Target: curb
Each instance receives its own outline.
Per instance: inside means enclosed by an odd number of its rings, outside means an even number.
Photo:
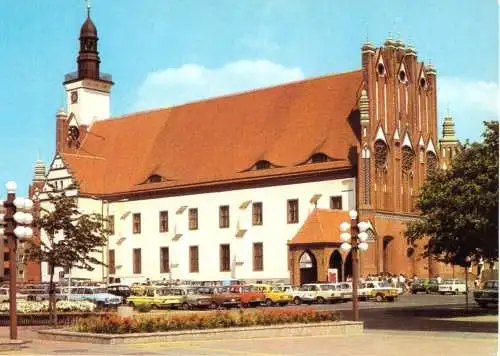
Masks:
[[[359,334],[363,333],[363,322],[341,321],[336,322],[330,322],[303,324],[287,324],[268,326],[246,327],[240,327],[221,329],[187,330],[179,331],[146,333],[124,334],[97,334],[76,332],[64,330],[38,330],[39,337],[46,340],[78,342],[100,344],[125,344],[182,341],[206,340],[248,339],[257,338],[269,338],[287,336],[307,336],[349,334]]]

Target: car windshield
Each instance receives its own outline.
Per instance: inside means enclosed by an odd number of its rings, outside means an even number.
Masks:
[[[213,294],[213,288],[205,287],[201,287],[197,289],[197,292],[200,294],[206,294],[210,295]]]
[[[499,287],[499,282],[497,281],[488,281],[484,284],[483,288],[490,289],[498,289]]]
[[[177,295],[175,296],[183,295],[183,290],[179,289],[169,289],[165,288],[164,290],[162,289],[161,289],[165,294],[161,294],[164,295]]]

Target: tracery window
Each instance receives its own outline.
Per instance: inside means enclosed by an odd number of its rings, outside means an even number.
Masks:
[[[403,172],[407,172],[410,171],[413,166],[413,162],[415,157],[415,155],[413,151],[410,147],[406,146],[405,145],[402,149],[402,168]]]
[[[380,169],[385,167],[387,161],[388,153],[388,148],[386,144],[381,140],[377,140],[374,145],[375,164],[376,168]]]
[[[431,151],[428,151],[426,154],[427,172],[427,176],[429,176],[437,167],[437,158],[435,154]]]

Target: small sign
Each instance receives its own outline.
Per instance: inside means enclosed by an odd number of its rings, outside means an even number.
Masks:
[[[334,269],[328,269],[327,281],[329,282],[336,283],[338,282],[338,269],[336,268],[332,268]]]

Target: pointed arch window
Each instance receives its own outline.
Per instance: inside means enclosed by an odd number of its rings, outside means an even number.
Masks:
[[[432,151],[428,151],[426,154],[426,165],[427,170],[426,172],[428,177],[434,171],[437,169],[438,164],[436,155]]]
[[[412,149],[408,146],[404,146],[401,151],[402,153],[402,168],[403,172],[408,172],[412,169],[415,156],[415,155]]]
[[[387,162],[388,154],[388,148],[385,142],[381,140],[377,140],[374,145],[375,164],[376,168],[380,169],[384,168]]]

